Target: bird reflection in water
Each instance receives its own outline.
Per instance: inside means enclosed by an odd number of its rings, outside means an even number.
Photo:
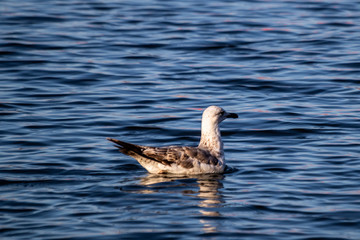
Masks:
[[[154,175],[150,174],[140,179],[140,184],[144,186],[157,186],[156,190],[146,189],[143,193],[167,192],[172,193],[181,192],[185,196],[194,196],[198,199],[200,199],[197,204],[200,209],[199,212],[205,218],[200,218],[200,222],[203,226],[203,231],[206,233],[211,233],[218,232],[218,224],[219,226],[218,218],[223,216],[216,210],[211,210],[220,208],[222,203],[224,203],[223,197],[218,190],[224,187],[221,181],[225,177],[220,174],[196,176],[188,177],[190,176],[184,176]],[[159,190],[158,185],[161,184],[164,190]],[[169,182],[169,185],[165,184]]]

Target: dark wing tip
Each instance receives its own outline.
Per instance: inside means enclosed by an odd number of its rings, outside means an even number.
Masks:
[[[123,146],[125,142],[112,138],[108,138],[110,137],[106,138],[107,140],[112,142],[118,145]]]

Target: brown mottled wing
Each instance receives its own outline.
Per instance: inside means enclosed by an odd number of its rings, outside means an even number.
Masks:
[[[152,147],[137,145],[111,138],[106,138],[110,141],[116,144],[115,146],[124,154],[128,155],[135,158],[140,157],[146,158],[150,160],[158,162],[162,164],[167,165],[176,164],[188,169],[193,167],[196,162],[215,165],[219,162],[217,158],[211,155],[208,151],[193,147],[170,146],[168,147]]]
[[[194,147],[189,147],[172,146],[168,147],[145,147],[145,149],[142,153],[149,158],[166,165],[176,164],[181,166],[185,168],[193,168],[195,162],[199,162],[207,164],[214,164],[214,165],[218,164],[218,159],[210,154],[208,151],[204,150]]]

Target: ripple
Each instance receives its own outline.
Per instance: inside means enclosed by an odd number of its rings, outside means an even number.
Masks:
[[[318,1],[198,1],[194,2],[144,1],[71,1],[21,2],[3,0],[0,18],[0,29],[2,35],[0,56],[1,96],[0,106],[2,143],[0,147],[0,176],[2,223],[3,238],[34,239],[165,238],[189,238],[304,239],[358,239],[359,233],[359,133],[359,65],[359,17],[356,0],[330,2]],[[139,144],[156,146],[175,145],[197,146],[199,140],[201,112],[207,105],[219,105],[240,115],[238,119],[226,121],[221,126],[228,167],[225,175],[187,176],[151,176],[132,158],[121,155],[105,138],[116,137]]]

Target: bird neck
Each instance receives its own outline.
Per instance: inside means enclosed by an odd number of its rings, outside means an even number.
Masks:
[[[201,139],[198,147],[201,148],[209,150],[212,154],[216,155],[219,158],[223,158],[223,144],[221,139],[221,135],[218,123],[214,123],[205,121],[202,121],[201,134]]]

